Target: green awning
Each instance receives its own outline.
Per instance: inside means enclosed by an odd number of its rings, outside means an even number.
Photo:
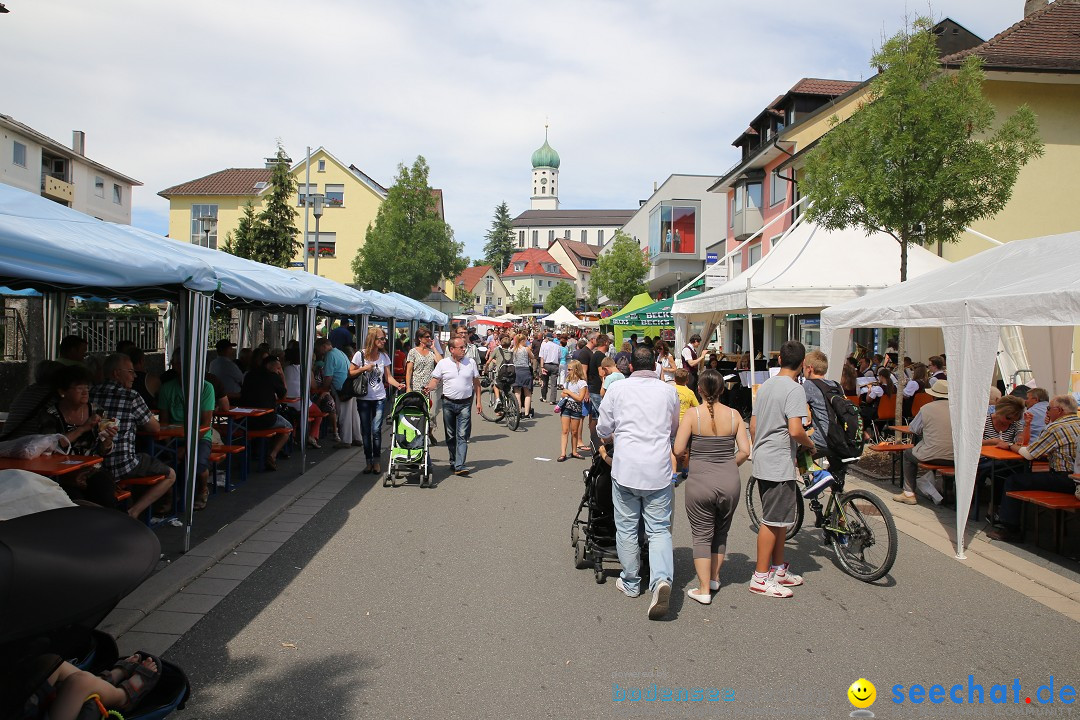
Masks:
[[[674,300],[669,298],[645,306],[624,314],[612,320],[612,324],[618,326],[657,327],[674,327],[674,322],[670,312]]]

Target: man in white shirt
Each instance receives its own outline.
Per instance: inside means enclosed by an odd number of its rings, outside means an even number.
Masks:
[[[558,383],[560,344],[550,334],[545,337],[540,349],[540,360],[543,366],[542,371],[542,386],[541,399],[551,404],[555,404],[558,391]]]
[[[225,393],[233,403],[239,401],[244,375],[235,361],[235,350],[236,344],[226,339],[218,340],[216,345],[217,357],[208,364],[207,372],[214,375],[221,383]]]
[[[667,612],[673,574],[671,526],[673,496],[671,454],[671,444],[678,429],[680,404],[675,389],[656,377],[654,356],[650,348],[640,345],[633,353],[631,364],[633,371],[629,377],[614,384],[609,388],[601,405],[596,431],[602,439],[613,438],[616,443],[612,466],[612,489],[617,537],[617,552],[623,568],[616,587],[630,598],[640,595],[638,526],[643,517],[649,538],[650,586],[652,597],[648,613],[650,619],[661,619]]]
[[[481,412],[480,397],[480,378],[477,364],[465,356],[467,339],[459,335],[449,341],[450,356],[437,363],[427,390],[433,390],[442,383],[443,421],[446,445],[449,451],[450,461],[454,474],[460,476],[468,476],[470,472],[465,465],[468,441],[471,434],[471,414],[474,398],[477,412]]]

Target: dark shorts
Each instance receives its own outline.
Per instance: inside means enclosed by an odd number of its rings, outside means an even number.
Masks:
[[[520,388],[528,389],[530,393],[533,386],[533,374],[531,368],[527,368],[515,367],[515,380],[513,386],[515,389]]]
[[[761,505],[761,523],[774,527],[790,527],[795,523],[797,510],[796,485],[795,480],[780,482],[765,481],[758,479],[757,483]]]
[[[163,475],[168,476],[171,470],[170,466],[160,460],[143,453],[137,453],[138,463],[133,469],[119,479],[138,477],[144,477],[156,475]]]
[[[212,442],[208,439],[200,439],[198,442],[198,447],[196,463],[196,468],[198,473],[208,472],[210,465],[210,457],[212,449]]]

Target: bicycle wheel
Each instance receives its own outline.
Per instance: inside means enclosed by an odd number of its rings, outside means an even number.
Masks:
[[[495,397],[493,388],[488,387],[481,390],[481,415],[487,421],[496,423],[499,419],[495,411]]]
[[[744,499],[746,507],[755,533],[760,525],[760,514],[759,510],[760,498],[757,489],[757,478],[751,477],[747,482]],[[804,500],[797,490],[796,495],[796,516],[795,523],[787,529],[786,539],[790,540],[799,532],[804,519]]]
[[[512,393],[504,394],[503,400],[505,411],[504,413],[508,428],[512,431],[517,430],[520,420],[520,410],[516,396]]]
[[[889,572],[896,558],[898,541],[897,530],[891,513],[883,501],[874,494],[863,490],[853,490],[840,495],[826,525],[836,556],[843,570],[857,579],[867,582],[875,581]]]

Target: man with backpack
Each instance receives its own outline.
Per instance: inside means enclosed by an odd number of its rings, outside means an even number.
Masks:
[[[842,479],[845,469],[844,460],[862,455],[862,427],[858,409],[847,399],[838,383],[824,379],[828,369],[828,358],[823,352],[816,350],[806,354],[803,363],[803,389],[810,409],[814,431],[811,436],[816,449],[815,454],[825,455],[833,472],[823,470],[812,474],[802,495],[806,498],[814,498],[828,487],[834,484],[836,478]]]

